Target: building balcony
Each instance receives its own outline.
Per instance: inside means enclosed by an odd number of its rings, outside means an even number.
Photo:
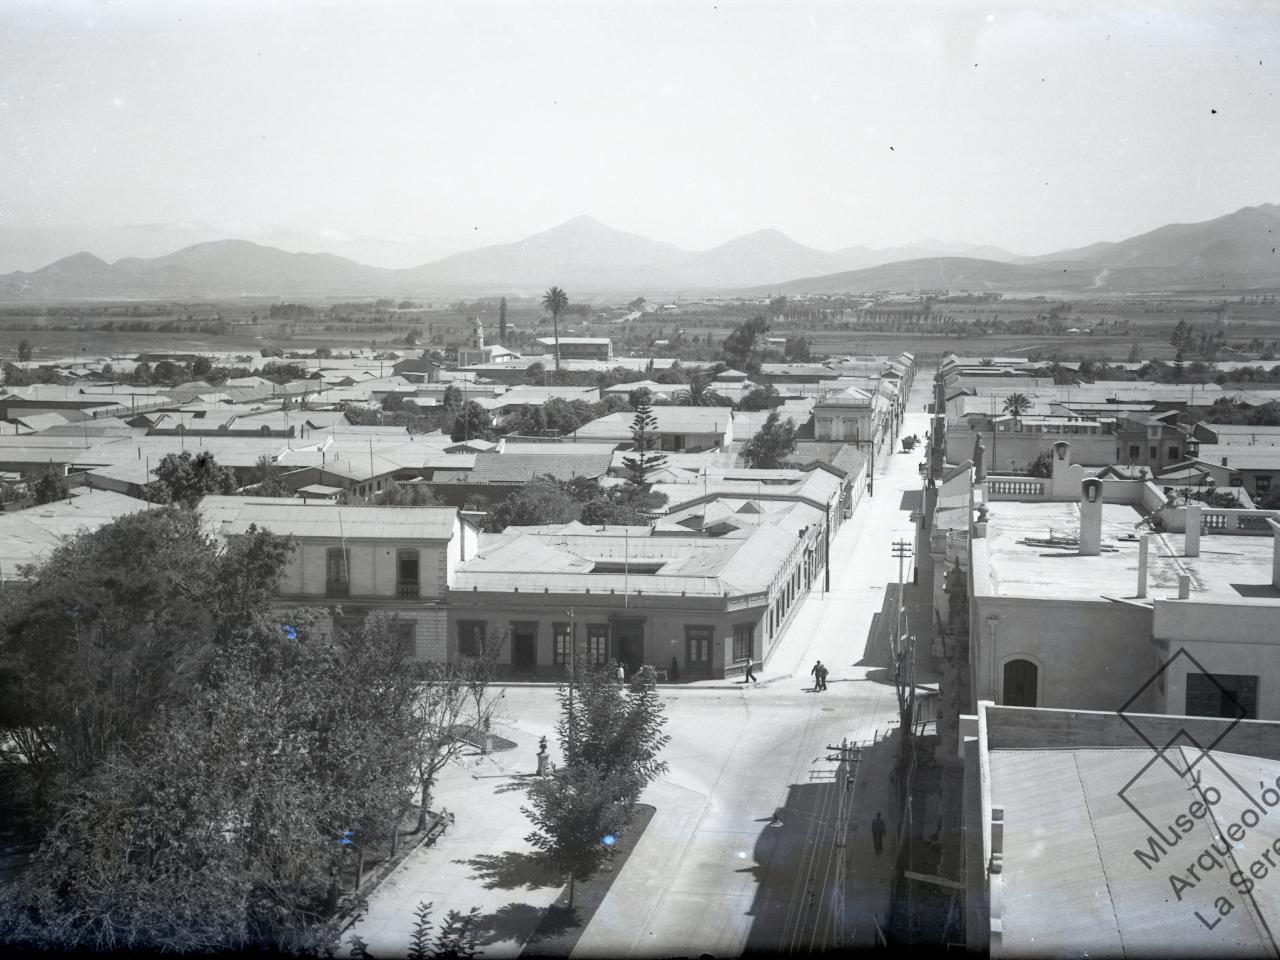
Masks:
[[[415,599],[420,597],[420,586],[419,581],[398,581],[396,588],[396,597],[403,599]]]
[[[344,580],[327,580],[325,588],[325,596],[333,598],[345,598],[350,596],[350,588],[349,581]]]

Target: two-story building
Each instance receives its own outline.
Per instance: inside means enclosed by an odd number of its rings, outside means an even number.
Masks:
[[[282,608],[309,606],[322,608],[332,629],[356,628],[374,611],[397,615],[403,639],[418,660],[444,660],[447,655],[447,616],[445,607],[449,580],[463,563],[475,556],[479,533],[455,508],[340,505],[322,501],[304,502],[266,498],[210,496],[201,501],[199,509],[205,529],[215,538],[247,533],[251,526],[293,539],[294,547],[278,584],[277,605]]]

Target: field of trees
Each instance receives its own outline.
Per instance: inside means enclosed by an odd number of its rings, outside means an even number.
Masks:
[[[1090,357],[1115,361],[1175,357],[1171,337],[1180,321],[1214,337],[1213,356],[1222,360],[1242,354],[1267,360],[1280,354],[1280,304],[1271,296],[1209,298],[1127,297],[1072,301],[980,295],[945,297],[688,302],[676,312],[646,313],[638,319],[618,321],[640,301],[610,305],[578,303],[571,301],[559,320],[561,336],[611,337],[617,356],[672,356],[687,360],[716,360],[728,333],[752,315],[767,318],[771,337],[804,337],[814,355],[912,352],[924,360],[952,352],[1072,360]],[[413,348],[447,351],[466,341],[478,316],[490,343],[501,341],[517,351],[526,351],[534,338],[551,335],[551,319],[533,298],[494,298],[464,302],[394,301],[281,303],[262,300],[190,303],[89,303],[0,307],[0,356],[15,356],[21,340],[31,345],[33,357],[131,355],[146,351],[258,351],[263,348],[301,354],[323,347],[331,350]],[[498,334],[505,313],[506,337]]]

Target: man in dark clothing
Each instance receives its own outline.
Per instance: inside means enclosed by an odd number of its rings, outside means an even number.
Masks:
[[[881,812],[878,811],[871,825],[871,831],[875,853],[879,855],[882,851],[884,835],[886,831],[886,827]]]
[[[818,690],[823,691],[827,691],[827,684],[826,679],[829,671],[825,665],[820,665],[817,676]]]
[[[822,689],[821,675],[824,668],[822,663],[819,659],[811,669],[811,674],[814,678],[814,685],[813,689],[817,691]]]

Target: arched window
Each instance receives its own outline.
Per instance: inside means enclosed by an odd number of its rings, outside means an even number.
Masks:
[[[1004,664],[1002,705],[1032,707],[1037,706],[1038,669],[1035,663],[1024,659],[1013,659]]]

